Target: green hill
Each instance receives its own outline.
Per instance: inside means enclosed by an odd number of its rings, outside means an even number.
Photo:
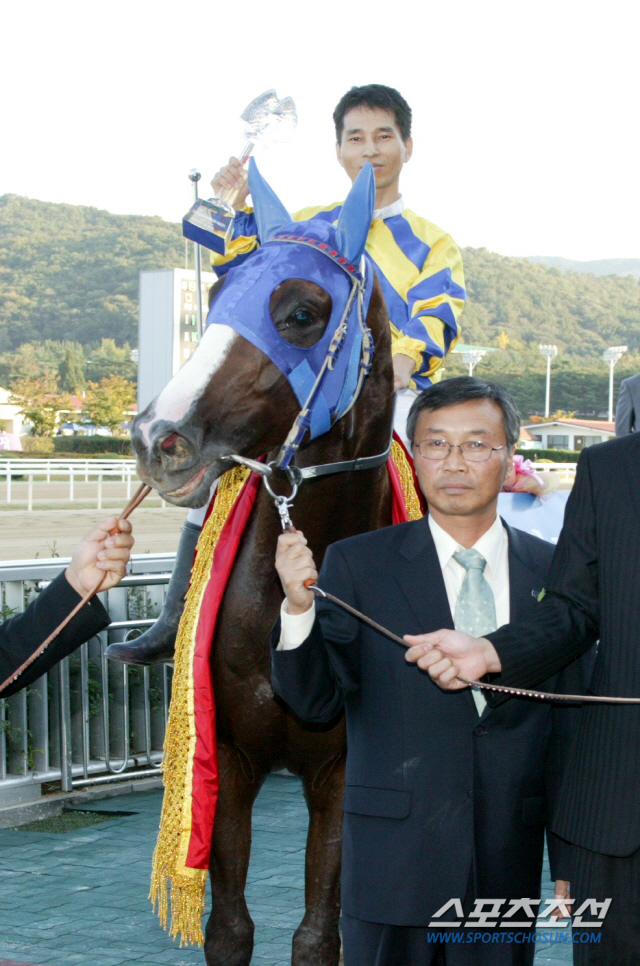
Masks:
[[[139,270],[180,266],[184,264],[184,244],[180,226],[155,217],[116,215],[94,208],[43,202],[6,194],[0,198],[0,354],[16,349],[20,344],[48,339],[94,345],[109,336],[119,345],[137,343],[137,291]],[[463,250],[469,301],[462,320],[463,342],[505,348],[485,358],[476,373],[501,380],[513,388],[528,381],[529,389],[516,390],[524,410],[542,408],[544,363],[536,348],[539,342],[553,342],[560,348],[555,368],[552,407],[591,412],[607,408],[606,370],[600,355],[608,345],[626,344],[630,351],[616,369],[617,378],[640,370],[640,281],[632,275],[597,276],[555,268],[523,258],[504,257],[480,248]],[[447,360],[448,373],[462,371],[461,359]],[[559,391],[566,372],[565,388]]]
[[[40,339],[67,340],[83,344],[98,343],[105,336],[113,338],[119,343],[137,343],[137,316],[138,274],[140,270],[184,265],[184,246],[180,225],[168,223],[158,217],[115,215],[93,208],[43,202],[5,194],[0,199],[0,352]]]
[[[465,343],[493,346],[500,331],[505,331],[512,342],[535,347],[540,343],[556,343],[562,352],[581,359],[599,358],[606,346],[624,344],[631,350],[640,350],[640,281],[631,275],[598,277],[588,274],[568,273],[524,259],[500,256],[483,249],[466,248],[463,255],[469,299],[462,322]]]
[[[616,275],[624,275],[631,274],[640,279],[640,259],[609,259],[585,261],[572,260],[559,256],[528,256],[528,260],[549,266],[558,268],[565,272],[571,271],[583,273],[591,273],[597,276]]]

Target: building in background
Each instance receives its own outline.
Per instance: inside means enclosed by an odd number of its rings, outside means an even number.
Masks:
[[[193,352],[198,342],[198,328],[195,271],[183,269],[154,270],[140,272],[139,301],[138,381],[138,407],[140,412],[158,395]],[[217,279],[213,273],[202,272],[202,292],[203,314],[206,319],[209,289]]]
[[[607,421],[566,418],[555,419],[555,420],[527,424],[522,428],[527,431],[533,441],[536,448],[580,451],[589,446],[606,441],[615,437],[615,423]]]
[[[0,387],[0,432],[18,437],[23,433],[23,417],[18,407],[9,403],[9,399],[11,395],[11,391]],[[1,447],[6,449],[11,447]]]

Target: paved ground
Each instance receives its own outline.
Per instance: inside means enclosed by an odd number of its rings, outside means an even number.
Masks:
[[[63,835],[0,829],[0,963],[50,966],[203,966],[202,950],[179,949],[161,929],[147,902],[149,868],[160,808],[161,792],[119,796],[92,804],[91,809],[137,813]],[[256,944],[252,962],[257,966],[289,966],[291,937],[303,914],[303,866],[307,819],[299,782],[292,778],[272,775],[265,785],[254,810],[253,850],[246,897],[256,928]],[[561,943],[537,950],[536,965],[571,963],[571,946]]]
[[[19,510],[0,510],[0,560],[31,559],[37,557],[48,558],[56,554],[60,556],[70,556],[77,543],[96,523],[106,519],[116,511],[109,508],[101,509],[56,509],[27,511]],[[180,533],[188,510],[167,505],[165,509],[143,506],[135,511],[131,520],[134,529],[135,553],[173,552],[177,549]],[[122,510],[127,501],[123,498],[115,507]]]

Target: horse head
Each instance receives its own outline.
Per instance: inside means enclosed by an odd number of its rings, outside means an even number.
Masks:
[[[166,500],[177,505],[196,507],[206,504],[212,482],[233,464],[230,454],[256,458],[281,447],[340,332],[344,338],[330,361],[331,376],[309,419],[306,440],[327,432],[353,398],[361,360],[362,328],[366,342],[368,329],[363,324],[374,286],[373,265],[363,255],[375,198],[372,166],[365,166],[351,189],[335,227],[326,221],[294,222],[251,161],[249,178],[261,246],[213,286],[206,329],[198,348],[153,402],[133,421],[132,440],[141,479],[159,491]],[[376,325],[384,335],[388,330],[386,316],[376,295]]]

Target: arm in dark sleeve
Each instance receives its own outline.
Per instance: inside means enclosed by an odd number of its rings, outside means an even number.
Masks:
[[[571,865],[572,852],[573,848],[572,844],[556,835],[547,826],[546,833],[550,872],[550,880],[554,882],[559,879],[571,882],[572,878]]]
[[[0,627],[0,688],[4,681],[10,678],[79,602],[80,597],[67,581],[63,572],[39,593],[37,597],[24,612],[6,620]],[[94,597],[60,633],[37,659],[24,670],[20,676],[0,691],[0,698],[6,698],[30,684],[110,623],[109,616],[101,603]]]
[[[277,650],[280,637],[280,621],[277,622],[272,633],[271,666],[272,687],[301,719],[311,722],[330,722],[342,711],[346,694],[359,688],[359,623],[342,609],[327,601],[318,598],[316,605],[316,619],[310,635],[299,647],[287,650]],[[334,547],[328,547],[317,585],[356,607],[352,578],[342,553]]]
[[[631,392],[626,381],[622,382],[616,409],[615,420],[615,428],[616,436],[621,436],[626,435],[634,431],[635,421],[635,416]]]
[[[583,704],[557,703],[552,710],[552,728],[546,763],[546,781],[548,806],[551,826],[562,783],[566,763],[571,755],[574,739],[580,722]],[[594,645],[588,651],[565,668],[560,674],[553,688],[558,694],[587,694],[590,685],[598,646]],[[551,875],[551,879],[571,880],[571,862],[572,848],[571,844],[560,838],[547,827],[547,840]]]
[[[527,619],[506,625],[487,636],[496,649],[502,666],[502,672],[493,679],[497,684],[530,688],[551,677],[592,646],[599,634],[599,589],[595,510],[588,454],[586,449],[580,457],[574,488],[567,503],[564,524],[552,562],[545,596]]]

